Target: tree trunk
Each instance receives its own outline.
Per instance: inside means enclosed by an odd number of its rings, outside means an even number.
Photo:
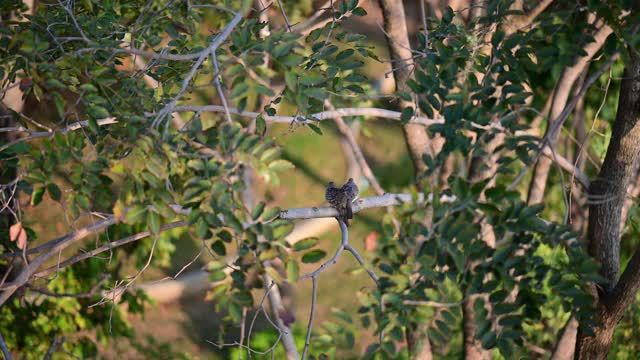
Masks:
[[[626,310],[633,301],[640,286],[640,249],[637,249],[619,281],[617,281],[620,264],[620,233],[623,208],[628,187],[635,180],[640,156],[640,55],[630,48],[630,57],[622,79],[617,116],[613,126],[611,139],[603,165],[597,178],[592,183],[589,193],[590,202],[588,232],[588,251],[601,265],[601,274],[607,281],[595,302],[597,311],[596,317],[597,323],[593,329],[594,335],[588,337],[582,324],[580,325],[576,347],[576,359],[606,359],[610,347],[615,328]]]
[[[387,42],[397,91],[404,92],[410,92],[407,82],[411,77],[411,73],[413,66],[413,55],[411,50],[403,4],[401,0],[378,0],[382,11],[385,32],[388,37]],[[426,165],[422,159],[423,154],[434,156],[431,141],[424,127],[417,124],[407,124],[402,127],[406,142],[417,175],[427,170]],[[415,329],[407,329],[407,340],[411,357],[417,359],[430,359],[432,355],[430,341],[426,333],[427,325],[425,324]],[[401,99],[398,104],[403,109],[408,107],[415,108],[415,104]]]
[[[405,11],[401,0],[378,0],[383,14],[384,24],[384,29],[388,37],[387,42],[395,80],[396,90],[400,92],[410,92],[407,82],[411,77],[411,71],[413,67],[413,55],[411,50],[406,21]],[[421,156],[426,153],[431,155],[431,141],[424,127],[418,124],[405,124],[403,129],[408,149],[417,174],[426,171],[426,166]],[[400,99],[399,105],[402,109],[410,107],[415,109],[415,103]]]

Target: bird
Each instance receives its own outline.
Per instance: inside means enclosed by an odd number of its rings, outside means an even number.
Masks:
[[[352,203],[357,197],[359,191],[357,186],[352,178],[349,178],[347,182],[340,188],[336,187],[334,182],[330,182],[326,190],[325,198],[331,206],[337,210],[339,215],[337,219],[345,223],[346,226],[349,226],[349,219],[353,219]]]

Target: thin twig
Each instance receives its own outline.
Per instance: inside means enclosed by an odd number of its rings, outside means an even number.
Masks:
[[[317,278],[315,275],[312,279],[312,299],[310,312],[309,319],[307,327],[307,333],[304,347],[302,357],[303,360],[306,359],[309,346],[310,346],[310,341],[312,330],[312,326],[314,318],[315,311],[317,298]]]

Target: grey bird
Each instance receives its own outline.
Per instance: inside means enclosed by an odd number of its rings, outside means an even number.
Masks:
[[[339,215],[338,219],[344,222],[349,227],[349,219],[353,219],[352,203],[357,197],[359,191],[357,186],[351,177],[340,189],[336,187],[334,182],[330,182],[327,188],[325,197],[329,204],[337,210]]]

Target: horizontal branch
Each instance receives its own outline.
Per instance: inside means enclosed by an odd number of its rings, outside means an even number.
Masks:
[[[378,108],[342,108],[333,110],[316,113],[304,116],[303,115],[293,116],[271,116],[263,114],[265,121],[280,123],[290,123],[296,121],[304,123],[309,123],[315,120],[325,120],[334,118],[338,116],[346,117],[355,116],[369,116],[397,120],[401,120],[401,112]],[[225,112],[225,107],[218,105],[207,105],[201,106],[187,105],[185,106],[176,106],[173,111],[184,112]],[[435,119],[431,119],[426,117],[417,116],[408,121],[411,123],[421,124],[427,126],[444,123],[444,119],[441,117]],[[255,118],[262,114],[257,112],[243,111],[233,108],[227,108],[231,114],[246,117]]]
[[[379,196],[368,197],[355,200],[352,205],[352,210],[354,214],[365,209],[398,205],[411,202],[413,199],[413,194],[408,194],[397,193],[395,194],[386,194]],[[327,217],[337,217],[338,213],[336,209],[331,207],[310,207],[306,208],[293,208],[280,211],[280,218],[288,220],[297,219],[324,218]],[[440,201],[444,203],[455,201],[455,196],[442,195]],[[421,192],[417,197],[416,201],[419,203],[424,203],[424,196]],[[432,201],[432,193],[427,198],[427,202]]]
[[[1,152],[14,145],[23,142],[38,138],[51,137],[57,134],[66,134],[72,131],[77,130],[81,128],[85,128],[89,126],[89,121],[86,120],[73,123],[61,129],[50,131],[35,132],[23,127],[16,127],[13,131],[20,132],[25,132],[29,134],[27,136],[18,138],[1,146],[0,147],[0,152]],[[110,117],[98,120],[97,121],[98,126],[102,126],[116,123],[119,121],[114,117]]]

